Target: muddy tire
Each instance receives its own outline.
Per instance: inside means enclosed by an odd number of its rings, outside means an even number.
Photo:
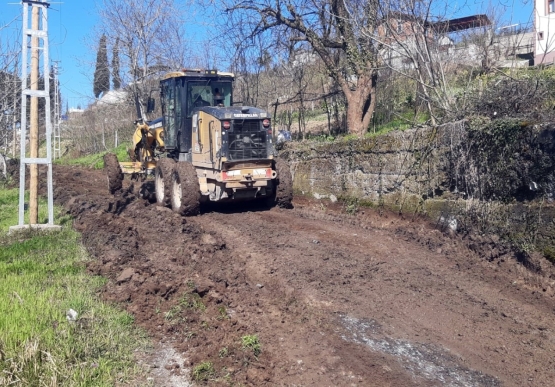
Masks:
[[[172,174],[171,191],[171,206],[174,211],[184,216],[193,216],[198,214],[200,210],[200,200],[201,196],[199,183],[195,168],[190,162],[177,162]]]
[[[121,169],[116,155],[112,153],[108,153],[103,157],[104,161],[104,170],[106,174],[108,183],[108,189],[110,194],[114,194],[122,189],[123,177],[124,179],[123,173]]]
[[[276,159],[275,165],[277,176],[275,180],[274,179],[275,185],[273,195],[268,199],[268,203],[283,208],[292,208],[293,190],[293,186],[292,177],[288,163],[281,159]]]
[[[172,183],[172,175],[176,164],[174,160],[170,158],[161,158],[157,163],[155,171],[155,185],[156,203],[161,206],[170,207],[171,205]]]

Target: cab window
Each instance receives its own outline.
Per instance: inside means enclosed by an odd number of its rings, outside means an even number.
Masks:
[[[206,106],[231,106],[232,102],[232,86],[231,82],[189,82],[187,88],[187,117],[191,117],[195,108]]]
[[[208,83],[204,82],[189,82],[187,90],[187,96],[188,106],[187,113],[188,111],[187,117],[191,117],[195,108],[206,106],[214,106],[213,103],[212,89]]]

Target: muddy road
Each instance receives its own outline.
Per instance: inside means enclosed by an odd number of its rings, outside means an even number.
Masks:
[[[549,265],[538,273],[525,268],[494,236],[452,236],[421,219],[410,219],[366,209],[350,216],[338,205],[295,197],[293,210],[254,208],[248,209],[213,208],[197,217],[185,218],[137,197],[136,193],[148,191],[149,183],[125,180],[123,191],[110,196],[103,172],[72,167],[55,167],[55,200],[75,217],[74,227],[83,234],[83,242],[94,257],[88,269],[109,279],[101,296],[122,306],[135,316],[136,322],[154,338],[155,348],[140,359],[149,369],[155,386],[186,386],[192,374],[203,384],[218,386],[244,385],[258,386],[555,386],[555,278]]]

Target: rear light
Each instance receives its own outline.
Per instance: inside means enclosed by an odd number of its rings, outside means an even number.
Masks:
[[[232,170],[230,171],[222,171],[222,179],[225,180],[232,178],[237,177],[241,175],[241,171],[239,170]]]
[[[231,129],[230,128],[230,122],[228,121],[223,121],[222,125],[225,130]]]
[[[269,127],[270,125],[270,120],[268,119],[264,119],[262,123],[265,128]]]

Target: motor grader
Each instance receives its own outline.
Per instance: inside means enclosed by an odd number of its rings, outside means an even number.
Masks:
[[[183,215],[198,214],[201,203],[212,202],[229,202],[255,200],[282,207],[290,207],[292,199],[292,179],[288,164],[277,157],[272,138],[271,117],[266,111],[253,107],[233,105],[233,74],[209,70],[183,70],[166,74],[160,81],[160,97],[163,116],[153,121],[138,120],[133,138],[133,148],[128,152],[132,161],[119,163],[114,154],[108,154],[105,158],[105,167],[111,192],[121,189],[122,173],[143,174],[154,174],[155,197],[158,205],[169,206],[175,211]]]

